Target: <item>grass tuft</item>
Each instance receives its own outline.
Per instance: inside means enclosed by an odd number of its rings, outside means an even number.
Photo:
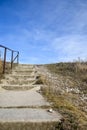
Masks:
[[[52,101],[53,106],[52,107],[57,110],[62,114],[64,118],[64,122],[61,124],[62,130],[86,130],[87,128],[87,113],[84,109],[85,105],[86,107],[86,103],[84,100],[84,103],[81,99],[83,94],[85,96],[87,93],[87,63],[81,63],[78,62],[74,63],[60,63],[45,65],[45,66],[48,70],[48,72],[52,74],[52,80],[54,75],[55,77],[56,75],[57,79],[51,82],[51,80],[49,80],[47,81],[45,77],[45,83],[47,86],[41,88],[43,94],[51,103]],[[67,92],[66,89],[67,88],[73,90],[75,91],[73,91]],[[63,89],[63,93],[59,92],[60,90],[62,91]],[[79,90],[79,94],[78,91],[76,94],[76,90]],[[55,83],[56,81],[56,85]]]

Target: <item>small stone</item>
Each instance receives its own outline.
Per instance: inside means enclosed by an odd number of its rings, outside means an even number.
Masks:
[[[48,112],[53,113],[53,109],[51,107],[48,111]]]

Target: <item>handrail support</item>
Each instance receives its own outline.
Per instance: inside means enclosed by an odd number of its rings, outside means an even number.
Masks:
[[[13,60],[13,54],[14,52],[12,50],[11,57],[11,68],[12,70]]]
[[[5,69],[6,61],[6,56],[7,48],[5,48],[4,51],[4,57],[3,68],[3,75],[5,73]]]
[[[19,62],[19,52],[17,51],[15,51],[2,45],[0,45],[0,47],[4,49],[4,54],[3,67],[3,75],[5,72],[6,64],[6,60],[7,50],[11,51],[11,62],[10,60],[11,66],[11,70],[13,66],[13,62],[17,59],[17,65]],[[14,54],[16,52],[17,54],[14,58]]]

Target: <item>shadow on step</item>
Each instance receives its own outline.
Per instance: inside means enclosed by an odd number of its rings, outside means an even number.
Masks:
[[[61,123],[55,122],[42,122],[44,123],[40,122],[36,123],[32,122],[13,122],[15,123],[7,122],[9,123],[5,122],[7,123],[0,123],[0,130],[64,130],[59,128],[60,127],[59,124]]]

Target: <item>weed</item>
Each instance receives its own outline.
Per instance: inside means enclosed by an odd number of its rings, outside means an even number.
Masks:
[[[86,94],[87,94],[87,64],[85,63],[59,63],[55,64],[45,65],[45,66],[49,71],[51,73],[54,75],[58,76],[59,84],[56,85],[59,86],[61,90],[64,89],[64,90],[63,94],[59,93],[59,88],[58,90],[56,86],[55,88],[55,84],[52,84],[51,79],[49,84],[45,77],[45,81],[46,80],[45,84],[49,85],[46,87],[42,87],[41,89],[44,96],[53,104],[53,108],[59,111],[63,116],[65,120],[64,121],[61,125],[61,122],[57,127],[59,130],[59,126],[61,130],[86,130],[87,126],[86,125],[87,120],[86,113],[84,110],[83,112],[80,106],[84,107],[84,103],[78,98],[80,98],[80,94],[81,93]],[[80,90],[79,94],[78,94],[71,92],[69,93],[65,91],[66,87],[70,89],[72,89],[70,88],[76,89],[76,88]],[[56,82],[55,80],[54,82]],[[81,102],[81,106],[80,105]]]
[[[79,124],[83,124],[84,121],[85,125],[87,120],[85,114],[85,113],[80,110],[78,110],[80,109],[72,104],[73,103],[68,102],[64,95],[57,95],[57,96],[51,91],[51,87],[50,89],[46,88],[43,88],[42,91],[44,95],[49,101],[53,103],[53,108],[59,111],[60,111],[60,112],[63,116],[65,120],[63,123],[62,125],[61,123],[62,126],[57,125],[60,126],[57,128],[62,127],[61,130],[72,130],[70,129],[74,130],[78,130],[77,129],[79,126]]]
[[[34,84],[38,85],[39,84],[44,84],[43,81],[42,76],[36,76],[36,80]]]

